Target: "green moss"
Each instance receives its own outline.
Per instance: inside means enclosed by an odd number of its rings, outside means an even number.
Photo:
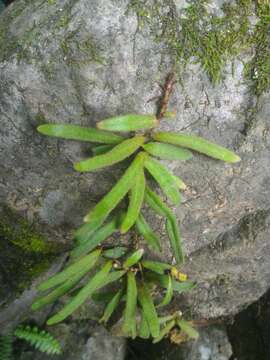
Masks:
[[[6,208],[1,216],[0,225],[0,236],[6,238],[11,243],[27,252],[48,254],[56,250],[55,246],[54,246],[46,241],[43,236],[33,229],[31,225],[23,218],[19,217],[10,210]]]
[[[247,78],[252,79],[252,87],[255,94],[258,95],[270,90],[270,4],[265,1],[258,1],[256,8],[256,14],[259,20],[254,31],[253,42],[255,49],[255,55],[249,63],[247,64],[245,69]]]
[[[38,275],[47,270],[57,251],[59,250],[57,246],[45,240],[43,236],[35,230],[33,226],[8,208],[5,208],[0,214],[0,265],[2,280],[0,290],[0,298],[8,299],[7,293],[11,296],[15,293],[16,295],[26,288],[31,284],[32,279],[36,278]]]
[[[58,20],[56,23],[55,27],[56,29],[60,29],[64,27],[66,28],[70,22],[71,18],[71,16],[66,14],[67,15],[62,15]]]
[[[66,60],[69,65],[80,65],[87,64],[93,62],[101,64],[104,64],[104,60],[100,54],[101,50],[93,38],[89,37],[89,38],[83,41],[77,37],[77,32],[73,32],[69,34],[65,38],[61,43],[61,48],[64,56]]]
[[[207,0],[193,1],[183,10],[181,17],[177,14],[174,2],[170,0],[165,1],[139,0],[131,0],[127,11],[133,11],[137,14],[139,28],[147,26],[155,40],[165,45],[165,51],[171,54],[176,68],[181,72],[188,63],[199,63],[214,84],[221,81],[223,68],[226,63],[246,51],[252,52],[256,47],[256,54],[248,65],[246,72],[252,78],[254,91],[258,95],[270,88],[269,63],[269,6],[267,0],[256,1],[248,0],[236,0],[235,3],[230,2],[224,3],[222,16],[210,14],[207,8]],[[254,28],[250,22],[250,16],[254,15],[255,9],[260,22]]]

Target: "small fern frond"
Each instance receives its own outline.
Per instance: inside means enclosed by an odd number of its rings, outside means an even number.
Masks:
[[[37,349],[42,352],[49,354],[61,354],[62,350],[60,345],[58,341],[56,339],[55,340],[51,334],[44,330],[40,330],[36,327],[24,326],[20,326],[15,330],[14,334],[17,338],[22,339],[28,342]]]
[[[11,360],[12,356],[12,336],[10,335],[5,335],[7,336],[1,335],[0,338],[0,360]]]

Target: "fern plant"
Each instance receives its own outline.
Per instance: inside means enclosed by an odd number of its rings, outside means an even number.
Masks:
[[[12,336],[10,335],[0,335],[0,360],[11,360],[12,358]]]
[[[61,354],[62,351],[59,343],[51,334],[44,330],[40,330],[36,327],[31,327],[28,325],[24,326],[20,325],[22,326],[17,327],[14,333],[14,334],[17,338],[25,340],[38,350],[47,354],[52,355],[57,355]]]
[[[60,345],[58,341],[48,332],[44,330],[40,330],[36,327],[32,327],[28,325],[19,325],[15,330],[13,334],[7,335],[0,335],[0,360],[10,360],[14,357],[12,356],[13,350],[13,346],[14,336],[20,339],[24,340],[32,345],[33,347],[42,352],[51,355],[57,355],[61,354],[62,350]]]
[[[161,163],[159,159],[186,161],[193,157],[191,150],[228,163],[236,163],[241,159],[230,150],[193,135],[156,131],[161,119],[167,115],[167,103],[173,87],[173,76],[170,75],[165,85],[164,95],[157,115],[145,115],[131,114],[114,117],[98,122],[96,128],[87,128],[75,125],[45,124],[38,127],[38,131],[44,135],[99,144],[92,148],[94,156],[74,164],[74,170],[81,172],[92,172],[116,164],[128,158],[130,163],[123,175],[111,189],[84,218],[85,223],[73,234],[77,246],[71,251],[70,264],[65,269],[40,285],[39,290],[50,292],[36,300],[32,306],[34,310],[53,302],[73,289],[79,287],[77,292],[62,310],[47,321],[49,325],[57,323],[68,317],[90,297],[95,297],[98,290],[116,281],[119,287],[106,305],[101,321],[106,323],[119,305],[124,302],[122,331],[125,336],[150,336],[156,341],[165,333],[170,326],[162,328],[159,320],[158,309],[169,304],[175,291],[181,292],[191,290],[194,285],[172,265],[144,258],[144,248],[128,254],[125,247],[116,247],[108,250],[102,246],[105,240],[114,233],[126,234],[131,228],[144,238],[147,245],[157,253],[161,252],[161,240],[147,222],[141,210],[145,202],[157,214],[165,219],[167,235],[170,242],[172,252],[177,264],[182,265],[184,256],[177,220],[173,212],[158,194],[149,185],[148,177],[154,179],[170,203],[177,206],[180,202],[181,196],[180,192],[186,188],[184,181],[173,174]],[[164,287],[166,290],[164,298],[161,302],[155,298],[155,287]],[[180,326],[183,332],[192,325],[181,326],[178,316],[171,327]],[[117,208],[124,198],[129,201],[125,211]],[[94,268],[96,272],[94,276],[88,275]]]

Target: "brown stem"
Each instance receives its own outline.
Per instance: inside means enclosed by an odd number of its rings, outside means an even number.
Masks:
[[[157,113],[157,119],[160,120],[165,114],[166,113],[169,100],[171,94],[174,86],[176,82],[175,77],[175,75],[172,71],[167,77],[163,88],[163,92],[162,96]]]

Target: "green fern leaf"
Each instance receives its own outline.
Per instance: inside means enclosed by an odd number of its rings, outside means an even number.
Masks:
[[[51,334],[44,330],[40,330],[36,327],[24,326],[20,326],[15,330],[14,334],[17,338],[22,339],[28,342],[38,350],[47,354],[61,354],[62,350],[60,345],[59,343]]]
[[[11,360],[12,356],[12,336],[10,335],[1,335],[0,338],[0,360]]]

